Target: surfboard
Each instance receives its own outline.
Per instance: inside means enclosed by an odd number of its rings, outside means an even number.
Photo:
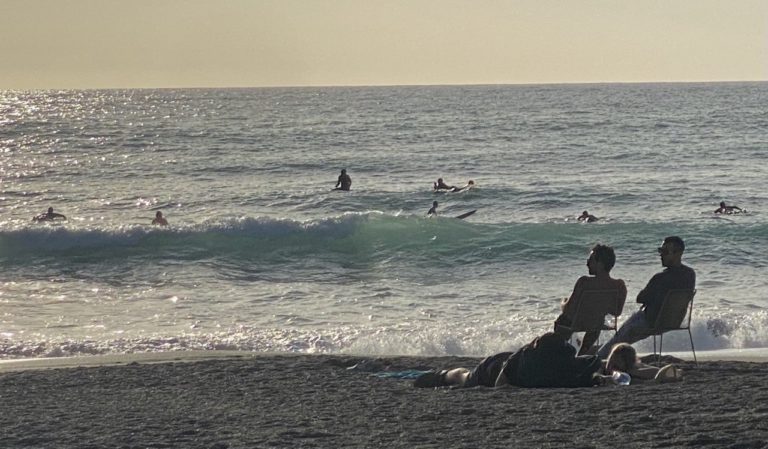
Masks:
[[[463,219],[472,215],[477,212],[477,210],[473,210],[468,212],[467,212],[457,216],[455,218],[459,219]]]

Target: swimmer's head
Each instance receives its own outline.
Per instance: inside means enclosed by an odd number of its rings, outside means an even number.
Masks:
[[[54,210],[52,207],[49,207],[48,210],[48,214],[52,214]]]
[[[157,211],[156,214],[156,218],[162,218],[162,213],[161,211]]]

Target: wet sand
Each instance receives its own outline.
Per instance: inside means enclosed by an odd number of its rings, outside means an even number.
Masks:
[[[0,448],[229,448],[294,447],[321,448],[350,447],[440,448],[539,447],[550,448],[659,447],[768,448],[768,365],[764,358],[743,356],[743,361],[720,361],[682,362],[686,375],[684,382],[662,385],[653,383],[574,389],[475,388],[471,389],[415,389],[410,380],[375,377],[374,372],[466,366],[471,368],[479,358],[371,358],[347,356],[300,355],[274,355],[210,352],[155,355],[32,360],[0,363]]]

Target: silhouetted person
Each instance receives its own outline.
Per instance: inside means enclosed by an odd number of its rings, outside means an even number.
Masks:
[[[32,219],[34,222],[53,221],[59,218],[65,220],[67,220],[66,216],[54,212],[53,208],[49,207],[46,213],[41,214],[37,216]]]
[[[661,310],[661,306],[668,292],[674,289],[694,289],[696,280],[695,270],[681,263],[685,247],[682,238],[675,236],[671,236],[664,239],[663,244],[658,248],[658,252],[662,266],[666,268],[663,271],[654,275],[643,290],[638,293],[636,301],[642,305],[640,309],[627,319],[612,338],[600,348],[597,354],[603,358],[607,357],[614,345],[623,342],[631,344],[644,339],[653,334],[650,328],[655,322]]]
[[[434,183],[433,184],[433,189],[437,191],[438,190],[449,190],[456,189],[454,188],[456,187],[445,184],[442,178],[438,178],[438,180]]]
[[[157,211],[154,219],[153,219],[151,224],[153,225],[168,226],[168,222],[163,216],[161,211]]]
[[[730,205],[726,205],[726,203],[724,202],[720,202],[719,206],[720,207],[713,212],[716,214],[731,214],[744,211],[740,208],[741,207]]]
[[[619,316],[623,308],[627,294],[626,285],[622,279],[610,277],[610,271],[614,267],[616,258],[613,248],[607,245],[597,244],[592,248],[587,261],[587,265],[589,276],[583,276],[578,279],[570,296],[561,302],[562,313],[555,322],[555,332],[561,334],[567,339],[571,338],[571,332],[565,328],[571,326],[575,317],[578,305],[576,304],[585,290],[618,290],[618,302],[617,309]],[[601,331],[589,331],[584,334],[578,355],[586,355],[598,339]]]
[[[346,173],[346,169],[342,169],[335,187],[334,190],[340,190],[349,191],[351,187],[351,177]]]
[[[450,191],[453,192],[457,192],[472,188],[473,186],[474,188],[474,182],[473,180],[469,180],[467,184],[465,186],[461,187],[452,187]]]
[[[429,210],[427,214],[428,216],[437,215],[437,211],[436,210],[438,206],[438,202],[437,201],[433,201],[432,206]]]
[[[599,218],[595,216],[590,214],[585,209],[579,217],[577,217],[578,221],[584,221],[589,223],[598,221],[600,219]]]

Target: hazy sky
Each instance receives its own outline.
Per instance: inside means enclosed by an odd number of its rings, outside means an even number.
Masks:
[[[0,89],[140,87],[449,84],[768,80],[768,0],[118,0],[0,0]]]

